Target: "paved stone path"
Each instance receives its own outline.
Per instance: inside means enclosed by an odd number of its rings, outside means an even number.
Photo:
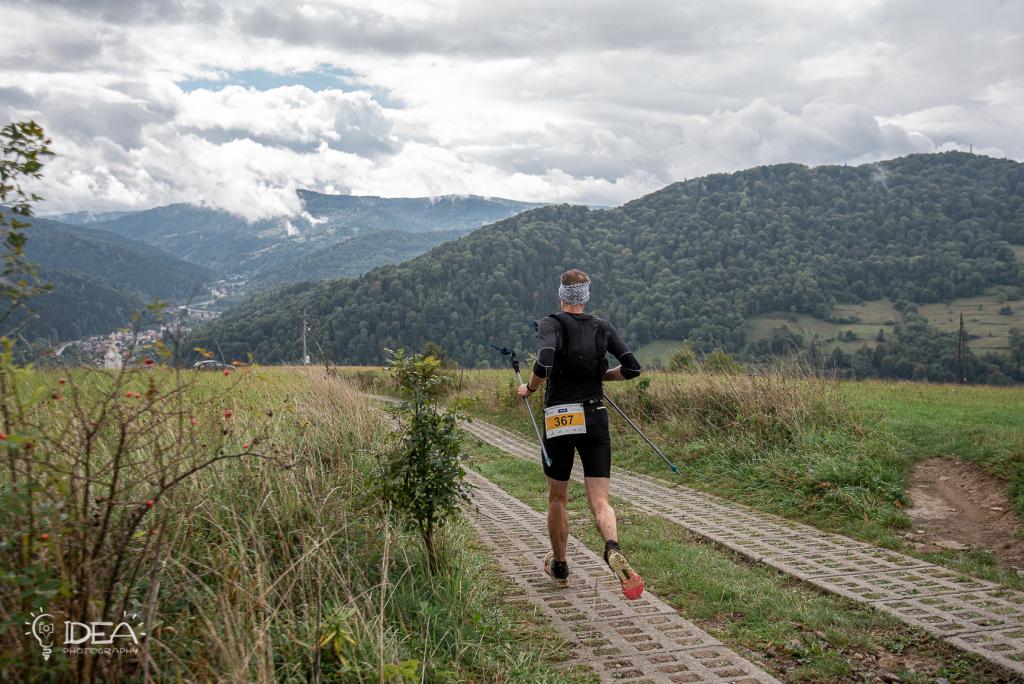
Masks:
[[[617,469],[612,480],[612,494],[630,502],[636,509],[671,520],[699,536],[828,591],[874,607],[941,638],[959,648],[969,651],[1024,675],[1024,593],[1013,590],[908,556],[768,514],[692,489]],[[513,433],[476,419],[464,424],[465,429],[487,443],[521,458],[539,462],[539,447]],[[581,468],[574,468],[573,479],[582,480]],[[505,536],[513,538],[521,531],[510,529]]]
[[[466,511],[471,522],[517,590],[512,602],[529,601],[568,641],[567,665],[582,664],[594,670],[603,682],[697,683],[718,682],[749,684],[778,681],[682,617],[675,610],[647,591],[637,601],[629,601],[621,594],[619,584],[602,559],[573,537],[569,538],[567,553],[571,567],[569,588],[558,588],[542,570],[542,560],[549,547],[545,517],[475,472],[467,476],[474,488],[474,509]]]

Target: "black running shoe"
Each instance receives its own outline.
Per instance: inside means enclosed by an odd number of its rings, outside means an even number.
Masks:
[[[568,587],[569,570],[567,562],[554,560],[554,552],[548,552],[544,560],[544,570],[547,575],[550,576],[555,584],[560,587]]]

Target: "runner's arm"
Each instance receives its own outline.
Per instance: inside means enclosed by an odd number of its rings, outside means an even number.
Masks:
[[[633,379],[641,374],[642,368],[633,353],[621,338],[613,325],[609,321],[607,325],[608,341],[608,351],[619,361],[620,365],[609,369],[603,377],[603,381],[619,381]]]
[[[527,383],[519,386],[518,395],[525,398],[539,389],[544,384],[554,362],[555,351],[557,347],[558,335],[557,323],[548,318],[543,318],[538,323],[539,350],[533,366],[531,377]]]

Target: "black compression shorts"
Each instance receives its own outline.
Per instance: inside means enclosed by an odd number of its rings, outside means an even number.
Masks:
[[[586,434],[565,435],[549,439],[545,437],[544,445],[549,457],[552,462],[551,466],[544,465],[544,472],[549,478],[560,481],[569,481],[574,461],[574,451],[578,451],[582,462],[585,477],[610,477],[611,459],[611,451],[607,411],[603,405],[585,405],[584,409],[587,429]]]

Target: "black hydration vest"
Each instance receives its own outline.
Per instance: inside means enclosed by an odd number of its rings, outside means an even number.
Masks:
[[[609,367],[607,359],[608,337],[605,321],[593,316],[580,320],[565,311],[549,315],[558,324],[560,331],[559,342],[545,395],[546,405],[589,400],[599,400],[603,397],[602,380]]]

